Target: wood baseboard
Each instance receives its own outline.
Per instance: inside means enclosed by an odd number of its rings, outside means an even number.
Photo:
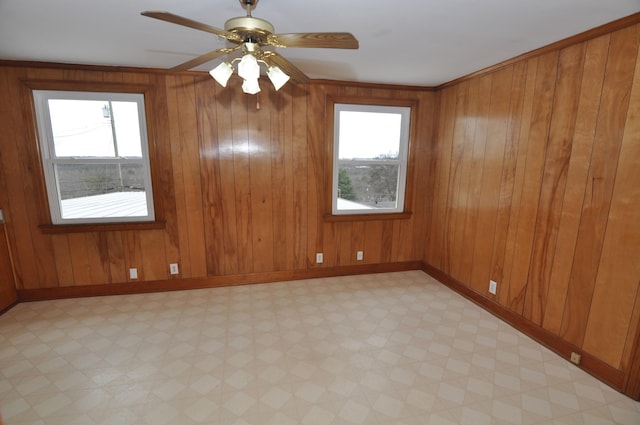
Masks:
[[[466,286],[461,282],[435,267],[425,263],[422,270],[451,289],[473,302],[554,352],[563,358],[569,361],[572,351],[581,354],[581,361],[578,367],[618,391],[636,399],[637,396],[625,388],[625,373],[607,364],[594,356],[580,350],[580,348],[564,340],[560,337],[548,331],[540,326]]]
[[[614,368],[588,353],[582,352],[579,348],[481,294],[474,291],[459,281],[431,265],[421,262],[402,262],[395,263],[349,266],[290,271],[243,274],[190,279],[178,279],[132,283],[123,283],[115,284],[18,290],[18,302],[24,302],[70,298],[132,294],[209,288],[329,277],[414,270],[421,270],[455,291],[551,350],[568,361],[572,352],[578,352],[582,356],[580,368],[615,389],[635,399],[640,400],[637,385],[630,385],[624,372]],[[13,305],[4,310],[0,314],[10,309]]]
[[[0,308],[0,316],[7,312],[17,305],[20,302],[18,301],[13,301],[13,302],[6,306],[2,308]]]
[[[245,274],[186,279],[176,279],[153,281],[110,284],[32,289],[21,289],[17,291],[18,302],[26,302],[59,299],[144,293],[210,288],[295,280],[351,275],[381,273],[422,269],[422,261],[361,265],[289,271]]]

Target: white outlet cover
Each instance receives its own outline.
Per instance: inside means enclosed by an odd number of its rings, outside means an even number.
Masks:
[[[171,263],[170,266],[170,273],[173,275],[179,274],[179,268],[177,263]]]
[[[130,279],[137,279],[138,277],[138,273],[137,268],[131,268],[129,269]]]
[[[357,251],[357,256],[356,256],[358,261],[362,261],[363,259],[363,251]]]
[[[494,295],[496,295],[497,291],[497,283],[496,281],[490,280],[489,285],[489,292]]]
[[[316,263],[321,264],[319,263],[323,263],[323,253],[316,253]]]

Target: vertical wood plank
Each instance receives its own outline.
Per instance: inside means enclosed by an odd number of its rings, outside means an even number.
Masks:
[[[250,161],[250,185],[252,234],[253,263],[252,272],[263,272],[273,270],[275,253],[274,249],[273,216],[273,189],[271,164],[272,158],[271,127],[271,97],[269,93],[271,87],[263,89],[264,94],[260,96],[260,109],[258,110],[249,103],[248,118],[248,137]],[[280,196],[282,192],[278,191],[275,195]]]
[[[235,189],[233,134],[231,124],[231,116],[232,88],[221,90],[216,89],[216,99],[217,105],[216,110],[217,120],[218,158],[220,185],[220,194],[222,203],[223,233],[224,242],[223,247],[224,269],[225,274],[238,274],[239,266],[238,240]]]
[[[273,270],[281,271],[291,269],[293,260],[292,245],[292,232],[289,226],[293,221],[291,211],[292,188],[291,179],[291,166],[290,134],[286,131],[291,128],[286,125],[286,120],[290,118],[291,109],[284,112],[291,99],[287,92],[281,89],[277,92],[272,90],[268,92],[270,106],[269,111],[270,130],[269,139],[271,169],[270,167],[271,179],[268,189],[279,188],[278,193],[273,193],[270,200],[272,209],[273,263]]]
[[[233,165],[235,184],[236,224],[238,267],[238,273],[250,273],[253,269],[253,258],[254,254],[252,244],[253,225],[251,221],[251,203],[250,151],[248,123],[248,108],[255,107],[255,99],[243,93],[236,86],[233,92],[231,102],[231,127],[233,152]]]
[[[110,261],[107,242],[106,238],[102,232],[90,232],[84,234],[85,238],[85,245],[87,252],[90,276],[90,284],[96,285],[109,283],[111,282]]]
[[[200,164],[203,199],[203,208],[205,243],[205,252],[208,276],[222,275],[225,271],[224,252],[224,221],[222,199],[220,154],[219,154],[216,92],[217,88],[214,81],[198,81],[196,92],[196,109],[198,116],[198,129],[200,140]]]
[[[150,281],[167,279],[169,276],[169,264],[166,260],[166,255],[163,242],[165,237],[162,232],[157,230],[140,232],[139,241],[140,245],[142,266],[144,270],[144,279]],[[179,268],[183,265],[180,263]]]
[[[149,131],[150,145],[156,158],[155,162],[159,167],[152,168],[154,183],[154,202],[161,211],[156,210],[156,218],[161,217],[165,220],[164,242],[167,259],[170,263],[181,263],[180,239],[176,206],[176,194],[173,176],[173,163],[175,159],[172,154],[171,147],[171,132],[169,122],[169,116],[167,92],[167,85],[164,75],[154,73],[148,82],[153,85],[153,93],[150,100],[145,99],[145,102],[150,101],[152,114],[147,114],[147,125],[151,127]],[[144,73],[141,78],[137,72],[132,76],[124,75],[136,81],[143,81]]]
[[[325,172],[325,156],[326,152],[325,143],[329,140],[325,132],[326,119],[325,112],[325,104],[326,94],[323,88],[314,85],[309,88],[307,129],[308,133],[307,148],[308,159],[307,166],[307,215],[308,219],[307,228],[307,259],[309,267],[325,266],[316,264],[315,254],[323,251],[324,247],[323,231],[324,227],[322,216],[324,212],[324,199],[328,176]]]
[[[469,150],[466,146],[466,128],[467,124],[469,91],[469,82],[464,82],[457,87],[457,94],[455,116],[452,135],[451,157],[448,186],[449,193],[445,218],[444,240],[445,246],[440,269],[457,278],[457,271],[454,271],[453,263],[459,255],[456,234],[460,235],[459,218],[464,212],[461,204],[462,178],[464,163],[464,152]]]
[[[481,206],[478,212],[477,224],[478,228],[476,233],[472,272],[470,286],[478,292],[488,293],[488,285],[492,267],[491,262],[493,252],[496,224],[496,220],[500,198],[500,185],[505,151],[507,128],[507,118],[510,106],[510,97],[513,78],[513,67],[508,67],[492,75],[492,91],[489,111],[487,133],[487,142],[485,150],[480,197]]]
[[[142,232],[134,231],[126,231],[121,233],[123,244],[123,249],[125,257],[125,267],[127,271],[131,268],[136,268],[138,273],[138,277],[137,281],[142,281],[146,280],[145,272],[142,255],[142,248],[140,234]]]
[[[445,240],[446,209],[449,189],[448,184],[449,180],[451,156],[453,127],[453,118],[456,106],[456,92],[455,88],[446,88],[440,94],[440,104],[441,106],[436,139],[434,149],[432,152],[438,159],[435,165],[436,183],[434,191],[434,206],[432,213],[429,242],[429,257],[428,262],[435,267],[442,267],[442,251],[444,246]]]
[[[519,208],[518,225],[514,247],[514,254],[510,277],[508,303],[507,307],[518,313],[522,313],[524,306],[529,266],[538,206],[543,169],[546,152],[546,147],[554,97],[557,68],[558,52],[552,52],[538,58],[536,77],[536,95],[533,100],[533,105],[531,123],[528,135],[526,167]]]
[[[182,256],[181,261],[185,266],[181,273],[182,277],[202,277],[207,275],[206,264],[203,215],[202,208],[202,188],[201,183],[198,127],[197,123],[194,76],[176,77],[178,96],[178,114],[180,133],[181,154],[180,159],[182,166],[184,185],[181,189],[184,196],[186,221],[183,225],[188,235],[187,257]]]
[[[52,245],[56,262],[56,272],[61,286],[74,286],[75,282],[73,270],[73,264],[68,241],[67,235],[52,235]]]
[[[478,95],[480,87],[477,80],[471,80],[468,85],[468,96],[463,114],[459,119],[462,134],[458,135],[463,146],[460,161],[460,175],[458,183],[457,196],[454,194],[454,216],[448,226],[454,231],[448,232],[454,237],[450,237],[451,264],[450,275],[459,280],[462,279],[463,252],[465,244],[472,240],[465,233],[465,224],[469,207],[468,203],[470,188],[473,184],[470,179],[472,171],[474,147],[474,137],[476,129],[479,99]]]
[[[428,251],[428,239],[430,230],[429,226],[433,205],[432,201],[434,192],[435,180],[434,166],[435,161],[431,152],[431,147],[435,142],[435,117],[438,96],[434,92],[420,93],[418,106],[413,113],[413,117],[419,124],[412,140],[412,151],[414,164],[413,191],[412,199],[414,216],[412,224],[407,227],[407,231],[412,234],[411,258],[427,259]]]
[[[91,285],[92,281],[90,260],[88,252],[85,234],[80,233],[68,234],[69,250],[73,268],[74,282],[76,286]]]
[[[468,284],[471,280],[477,227],[478,213],[479,213],[484,160],[487,141],[487,133],[491,94],[492,75],[473,80],[472,85],[474,95],[477,87],[477,94],[479,98],[475,115],[475,127],[473,135],[473,145],[469,172],[470,184],[467,191],[465,219],[463,226],[463,234],[464,244],[461,249],[460,256],[459,277],[461,281]]]
[[[559,228],[561,213],[573,139],[583,68],[585,48],[584,43],[567,48],[560,52],[553,115],[550,126],[538,211],[529,269],[527,291],[524,309],[524,315],[538,325],[542,323],[547,302],[548,290]]]
[[[27,95],[22,89],[20,81],[27,74],[23,68],[5,68],[0,84],[4,95],[0,97],[0,128],[14,130],[0,132],[0,142],[2,149],[2,168],[5,178],[8,195],[11,202],[8,206],[7,219],[11,226],[9,230],[9,237],[11,244],[15,249],[16,284],[19,289],[37,288],[43,285],[54,287],[58,285],[57,279],[51,280],[50,270],[55,270],[55,261],[49,237],[43,236],[36,227],[40,222],[37,204],[35,176],[30,170],[39,169],[33,165],[38,159],[29,157],[31,152],[37,152],[34,139],[30,135],[29,127],[22,115],[26,109]],[[39,245],[42,251],[36,252],[35,247]]]
[[[353,248],[352,243],[354,235],[353,234],[353,223],[349,222],[344,223],[336,223],[337,227],[337,233],[339,237],[337,250],[338,256],[336,265],[339,266],[354,264],[356,256],[354,251],[358,250]]]
[[[103,235],[106,239],[107,250],[109,261],[110,283],[122,283],[127,281],[129,274],[126,265],[124,247],[121,232],[109,232]]]
[[[530,128],[532,118],[537,76],[537,68],[538,60],[535,58],[525,62],[526,72],[524,92],[522,102],[521,124],[519,133],[513,136],[517,138],[517,154],[510,213],[506,238],[501,280],[499,280],[497,299],[501,305],[508,306],[511,292],[511,274],[515,257],[515,249],[519,227],[520,208],[522,197],[522,190],[525,180]]]
[[[637,27],[633,26],[616,32],[612,34],[608,59],[589,173],[587,180],[587,188],[581,218],[574,260],[570,277],[561,331],[562,338],[578,346],[582,346],[603,246],[604,236],[611,200],[622,139],[629,102],[629,97],[635,69],[639,40]]]
[[[182,158],[182,143],[180,119],[180,111],[179,82],[175,76],[171,75],[166,77],[165,82],[167,101],[168,105],[167,111],[168,119],[169,143],[172,160],[171,165],[175,195],[175,218],[177,223],[178,233],[178,243],[182,255],[179,261],[181,272],[184,276],[190,276],[191,265],[189,251],[190,246],[188,230],[186,223],[188,219],[186,208],[184,191],[185,181]]]
[[[588,315],[583,347],[585,351],[598,353],[600,358],[616,368],[620,369],[634,310],[640,308],[635,303],[640,287],[640,221],[640,142],[640,71],[636,67],[622,141],[612,198],[607,218],[606,231],[593,296]],[[635,337],[631,336],[628,341],[633,344]],[[638,57],[636,52],[636,65]]]
[[[376,264],[381,262],[382,258],[382,251],[387,249],[387,247],[383,246],[382,237],[383,223],[379,220],[374,220],[370,221],[366,221],[364,225],[364,264]]]
[[[308,113],[306,94],[305,89],[297,86],[292,87],[292,116],[291,123],[293,166],[293,200],[292,211],[294,219],[293,240],[294,269],[302,269],[307,268],[309,228],[309,218],[307,198],[308,178],[307,172],[308,164],[307,119]]]
[[[17,295],[13,273],[13,270],[9,248],[7,244],[7,239],[5,225],[0,225],[0,311],[14,304],[17,300]]]
[[[557,240],[556,252],[549,280],[548,296],[543,325],[546,329],[556,334],[560,332],[571,268],[575,251],[581,212],[585,194],[586,184],[596,127],[597,118],[601,96],[609,45],[610,36],[608,35],[587,42],[580,94],[578,102],[571,154]]]
[[[506,251],[508,240],[513,201],[518,196],[513,193],[516,182],[519,154],[521,145],[520,134],[525,91],[527,66],[526,61],[514,64],[506,133],[506,140],[502,170],[495,228],[493,251],[491,259],[491,269],[489,278],[498,283],[498,292],[495,297],[499,301],[501,292],[506,292],[504,275]]]

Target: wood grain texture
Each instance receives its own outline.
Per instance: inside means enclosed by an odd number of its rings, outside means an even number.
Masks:
[[[526,90],[526,84],[527,64],[523,62],[514,66],[511,89],[506,131],[503,164],[500,182],[500,189],[496,215],[495,232],[493,250],[491,260],[490,279],[499,282],[503,282],[494,298],[500,299],[508,293],[505,276],[505,260],[507,253],[507,245],[510,241],[509,234],[513,210],[512,205],[519,202],[519,192],[514,191],[514,187],[520,182],[518,172],[518,164],[523,162],[519,154],[523,150],[521,141],[519,137],[522,123],[522,115]]]
[[[329,96],[374,97],[382,102],[403,102],[414,105],[416,115],[412,121],[410,189],[420,182],[414,164],[416,152],[429,150],[429,138],[418,139],[418,135],[433,135],[435,93],[357,85],[315,84],[311,86],[287,85],[277,93],[266,83],[259,97],[242,94],[239,79],[232,79],[227,88],[221,88],[204,73],[175,74],[88,67],[37,67],[1,66],[0,77],[0,124],[16,131],[0,134],[2,168],[0,174],[6,183],[0,193],[7,201],[5,213],[10,220],[7,233],[15,258],[17,288],[35,288],[107,285],[130,282],[129,268],[139,270],[135,282],[296,271],[365,264],[356,260],[355,250],[364,250],[367,264],[421,261],[424,230],[417,232],[418,218],[429,203],[416,200],[419,191],[407,192],[407,201],[414,217],[370,223],[360,220],[339,223],[324,219],[330,163],[326,150],[331,135],[325,117]],[[42,178],[31,96],[33,87],[78,90],[131,90],[144,92],[156,213],[162,220],[151,225],[95,226],[50,229]],[[325,252],[325,264],[315,265],[315,252]],[[179,263],[180,275],[169,274],[169,263]]]
[[[460,259],[458,279],[465,282],[471,282],[475,243],[470,243],[476,239],[478,214],[480,209],[480,201],[484,160],[486,148],[489,107],[491,98],[492,76],[486,76],[470,82],[471,86],[470,90],[473,97],[477,97],[477,101],[472,99],[472,105],[477,105],[477,109],[470,109],[471,116],[466,119],[474,119],[474,128],[470,141],[472,154],[469,160],[469,185],[467,189],[463,239],[460,251],[457,255]]]
[[[483,172],[480,193],[475,236],[470,286],[477,291],[488,293],[488,285],[491,273],[491,261],[496,240],[496,221],[500,198],[500,186],[505,152],[508,117],[513,76],[513,69],[507,68],[496,73],[493,77],[493,85],[488,115],[487,136],[483,165]]]
[[[517,228],[513,257],[510,274],[508,306],[519,314],[523,312],[527,287],[527,280],[533,243],[540,193],[540,185],[542,180],[549,128],[552,112],[552,106],[555,90],[558,52],[551,52],[539,58],[537,62],[535,90],[531,112],[531,119],[527,134],[528,138],[526,159],[522,192],[520,200]]]
[[[8,241],[5,229],[5,225],[0,224],[0,311],[3,311],[7,308],[15,304],[17,300],[17,295],[13,271],[12,259],[9,249]]]
[[[533,55],[435,91],[333,82],[286,86],[277,93],[265,83],[260,98],[261,109],[256,109],[256,97],[242,94],[237,78],[221,89],[204,74],[64,66],[0,64],[0,127],[13,129],[0,133],[0,200],[8,220],[5,230],[15,269],[15,286],[23,297],[129,292],[179,288],[188,282],[194,286],[234,284],[365,271],[380,271],[424,263],[456,281],[478,299],[523,322],[527,331],[537,333],[567,349],[580,351],[596,370],[631,389],[640,374],[640,279],[636,258],[640,255],[638,173],[638,49],[640,42],[638,23],[629,21],[629,26]],[[142,87],[147,105],[155,205],[164,220],[153,228],[86,228],[76,233],[48,233],[41,229],[48,216],[29,87],[44,82],[57,82],[62,87]],[[327,105],[334,97],[410,102],[413,108],[408,200],[412,213],[393,219],[334,221],[325,218],[330,197],[331,135]],[[498,296],[487,295],[487,280],[498,280]],[[180,276],[169,275],[169,262],[180,263]],[[128,268],[138,268],[137,284],[130,283]],[[315,252],[325,253],[325,264],[315,264]],[[354,251],[364,249],[364,261],[358,263]]]
[[[555,333],[559,333],[562,321],[570,273],[576,246],[577,237],[590,162],[602,89],[610,36],[608,35],[587,42],[584,67],[579,98],[571,153],[557,239],[556,251],[549,280],[549,289],[543,327]]]
[[[424,256],[428,268],[438,270],[491,307],[495,301],[508,316],[519,317],[531,327],[590,359],[597,374],[618,371],[617,386],[630,394],[639,388],[632,383],[640,374],[640,319],[639,222],[640,201],[638,135],[638,74],[639,25],[635,24],[611,33],[527,57],[487,73],[452,84],[440,90],[435,146],[430,150],[434,187],[421,189],[432,200],[428,210],[428,238]],[[498,296],[487,294],[488,279],[498,281]],[[466,212],[462,221],[458,206]]]
[[[616,367],[621,366],[625,345],[633,345],[635,338],[629,334],[634,309],[640,286],[640,225],[640,209],[637,205],[640,195],[640,73],[636,73],[631,91],[628,111],[627,113],[612,198],[607,219],[606,230],[592,301],[585,331],[584,349],[588,351],[602,353],[603,360]],[[610,306],[615,306],[617,314],[611,314]],[[611,282],[615,282],[616,291],[610,290]]]
[[[593,154],[591,160],[575,253],[568,289],[563,321],[560,334],[569,341],[579,346],[583,344],[585,332],[602,252],[604,239],[624,130],[638,51],[639,36],[637,25],[612,34],[595,136],[593,143]]]
[[[548,138],[536,220],[529,270],[528,282],[540,282],[536,285],[528,285],[524,308],[524,316],[538,324],[542,324],[547,298],[551,271],[555,252],[569,164],[579,96],[584,56],[584,44],[570,47],[560,52],[553,111]]]

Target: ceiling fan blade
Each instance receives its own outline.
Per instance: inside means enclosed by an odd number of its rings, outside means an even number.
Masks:
[[[323,32],[321,33],[301,33],[273,34],[268,36],[268,43],[278,47],[292,47],[317,48],[359,49],[359,42],[351,33],[345,32]]]
[[[203,31],[211,33],[231,41],[242,42],[241,37],[236,34],[195,21],[168,12],[160,11],[143,11],[141,15],[164,21]]]
[[[230,53],[237,49],[241,46],[234,48],[224,48],[212,51],[204,54],[174,67],[169,70],[175,72],[180,71],[184,71],[205,63],[225,54]]]
[[[302,83],[306,83],[310,80],[305,74],[294,65],[282,56],[275,52],[271,51],[268,51],[263,53],[263,59],[266,59],[266,62],[275,65],[288,75],[295,81]]]

